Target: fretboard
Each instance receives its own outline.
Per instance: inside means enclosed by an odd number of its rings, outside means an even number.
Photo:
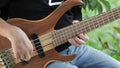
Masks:
[[[120,7],[118,8],[112,9],[111,11],[105,12],[101,14],[90,18],[82,21],[80,23],[68,26],[59,30],[54,31],[52,34],[54,42],[53,42],[55,47],[60,45],[68,41],[68,39],[72,38],[76,36],[81,33],[86,33],[92,30],[102,26],[111,22],[120,18]]]

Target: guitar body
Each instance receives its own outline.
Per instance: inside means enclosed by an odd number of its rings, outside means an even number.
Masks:
[[[51,50],[50,50],[45,53],[47,55],[43,58],[39,58],[39,56],[36,56],[32,58],[29,62],[30,63],[26,65],[22,65],[21,63],[16,64],[13,68],[32,68],[30,67],[35,68],[46,68],[46,66],[50,63],[57,61],[61,62],[65,62],[70,61],[75,58],[75,55],[65,56],[62,55],[58,53],[53,49]]]
[[[83,4],[83,2],[79,0],[67,0],[67,1],[58,7],[58,8],[45,18],[44,19],[35,21],[22,19],[20,18],[16,18],[10,19],[7,21],[8,23],[19,27],[20,28],[26,33],[30,40],[31,40],[31,35],[35,34],[34,33],[38,34],[38,36],[41,36],[49,33],[53,31],[54,31],[54,26],[55,26],[57,22],[64,13],[68,10],[74,6],[81,5]],[[50,47],[47,47],[52,49],[47,49],[45,53],[45,57],[41,58],[37,55],[33,56],[31,60],[30,60],[28,64],[24,65],[20,63],[16,63],[13,67],[4,67],[7,68],[45,68],[48,63],[55,61],[70,61],[74,59],[76,55],[64,56],[56,52],[54,48],[52,47],[51,46],[54,46],[53,43],[52,41],[49,45],[50,45]],[[1,36],[0,37],[0,51],[11,48],[11,44],[9,40]],[[0,57],[2,54],[2,52],[0,52]]]

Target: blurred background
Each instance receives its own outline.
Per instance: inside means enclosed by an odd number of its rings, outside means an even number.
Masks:
[[[88,45],[93,47],[106,53],[107,54],[108,54],[114,58],[120,61],[120,20],[115,20],[117,21],[112,22],[109,24],[105,25],[101,27],[91,31],[92,32],[88,32],[87,34],[89,37],[89,41],[87,43]],[[120,7],[120,1],[118,0],[84,0],[85,5],[83,6],[82,11],[83,15],[83,19],[87,19],[93,16],[100,14],[100,13],[108,11],[114,8]]]

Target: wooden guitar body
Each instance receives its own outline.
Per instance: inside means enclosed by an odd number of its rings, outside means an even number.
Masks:
[[[81,5],[84,3],[80,0],[67,0],[54,11],[51,14],[44,18],[40,20],[35,21],[31,20],[27,20],[19,18],[17,18],[9,19],[7,22],[13,25],[20,27],[27,35],[35,47],[37,43],[38,45],[39,43],[40,51],[39,51],[36,46],[36,51],[34,51],[33,55],[30,61],[28,62],[21,63],[21,60],[17,59],[15,59],[12,53],[11,44],[8,39],[5,38],[0,36],[0,63],[2,66],[2,68],[44,68],[50,63],[56,61],[64,61],[62,62],[70,61],[76,57],[76,55],[64,56],[56,52],[54,48],[68,41],[68,39],[72,38],[81,33],[85,33],[97,28],[104,25],[109,23],[120,18],[120,7],[110,10],[112,11],[105,12],[101,14],[82,21],[80,23],[68,26],[64,28],[58,30],[54,30],[54,26],[55,26],[57,22],[65,12],[74,6]],[[35,43],[36,39],[38,42]],[[26,65],[23,65],[24,64]]]
[[[57,22],[64,13],[68,10],[74,6],[81,5],[84,3],[80,0],[67,0],[54,11],[49,15],[45,18],[40,20],[35,21],[31,20],[27,20],[19,18],[8,19],[10,20],[6,21],[10,24],[20,27],[27,35],[30,39],[32,41],[32,40],[31,36],[34,34],[37,34],[39,38],[40,37],[44,37],[43,39],[47,38],[45,37],[51,37],[47,39],[53,39],[51,33],[52,32],[56,30],[54,30],[54,26],[55,26]],[[29,64],[24,65],[21,63],[19,62],[22,62],[18,59],[14,59],[14,64],[10,66],[11,65],[7,65],[10,64],[6,61],[3,62],[6,62],[6,64],[4,64],[5,68],[45,68],[48,63],[55,61],[70,61],[75,58],[76,55],[64,56],[56,52],[54,48],[53,40],[50,40],[50,42],[46,42],[45,41],[44,39],[43,43],[44,42],[43,48],[45,55],[46,56],[41,58],[37,55],[36,51],[34,54],[32,58],[28,63]],[[0,58],[3,58],[4,61],[4,57],[6,57],[1,53],[5,52],[5,54],[7,54],[6,51],[6,50],[11,48],[11,44],[9,40],[1,36],[0,37]],[[41,38],[40,41],[41,40],[40,42],[42,43],[42,42]],[[32,42],[33,44],[34,46],[34,43]],[[10,55],[8,55],[6,55],[8,56]],[[9,58],[11,57],[7,57]]]

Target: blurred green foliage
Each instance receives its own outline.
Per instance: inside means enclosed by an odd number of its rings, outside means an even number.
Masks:
[[[115,58],[116,59],[120,61],[120,20],[116,20],[118,21],[110,22],[112,23],[101,27],[97,29],[87,33],[90,39],[89,40],[87,43],[89,45],[108,54]],[[118,8],[116,7],[120,6],[120,3],[119,5],[120,1],[118,0],[84,0],[85,4],[82,9],[83,17],[83,19],[86,19],[101,13],[104,12],[111,10],[113,8]]]
[[[107,11],[111,9],[111,5],[110,5],[109,1],[105,0],[84,0],[84,4],[85,3],[83,7],[84,16],[83,14],[84,18],[83,16],[84,19],[91,17],[89,16],[93,16],[101,13],[104,11]],[[91,14],[92,13],[92,15],[88,15]],[[89,11],[89,12],[88,13],[88,11]]]
[[[101,13],[105,7],[105,10],[110,10],[110,3],[108,1],[104,0],[84,0],[85,4],[83,8],[86,9],[87,6],[89,10],[94,11],[98,11],[96,12]],[[104,8],[103,9],[103,7],[104,7]]]

